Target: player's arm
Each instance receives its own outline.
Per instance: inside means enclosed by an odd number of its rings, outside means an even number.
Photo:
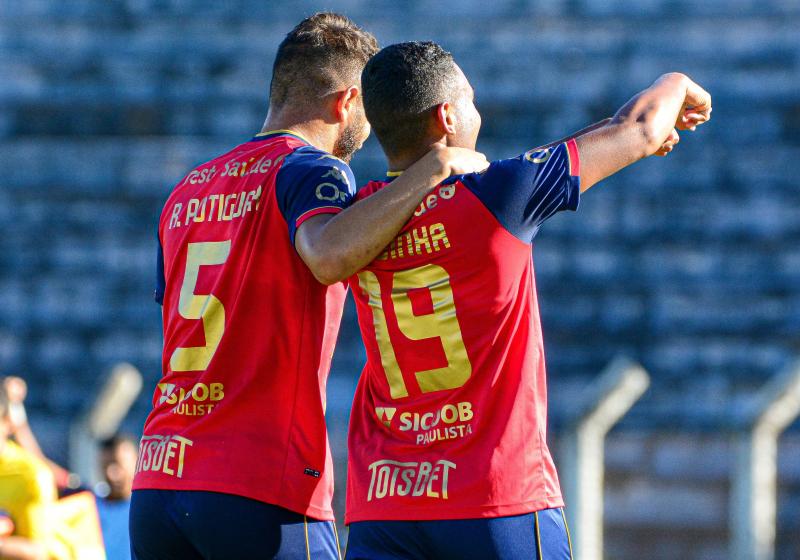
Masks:
[[[314,275],[321,283],[329,285],[344,280],[371,262],[394,239],[426,195],[438,184],[451,175],[467,173],[485,168],[489,165],[483,154],[459,148],[448,148],[437,145],[391,184],[373,195],[356,203],[337,214],[321,214],[305,220],[296,231],[295,246],[299,254]]]
[[[17,442],[21,447],[42,460],[46,459],[29,425],[26,411],[24,403],[27,395],[27,384],[22,378],[15,376],[8,376],[3,379],[3,385],[9,401],[9,415],[12,434]]]
[[[0,558],[4,560],[49,560],[50,557],[45,546],[28,538],[16,536],[0,537]]]
[[[21,377],[9,376],[2,381],[9,401],[9,407],[12,435],[19,445],[24,449],[42,460],[50,467],[59,487],[66,487],[69,481],[70,473],[65,469],[55,463],[45,456],[29,424],[24,403],[27,393],[27,384]]]
[[[612,120],[611,116],[595,123],[557,140],[536,148],[538,150],[542,150],[554,147],[558,145],[578,138],[602,127],[608,125]],[[676,132],[674,131],[665,141],[657,152],[652,155],[665,156],[671,152],[674,147],[680,140]],[[683,118],[685,122],[689,122],[690,118],[686,114]]]
[[[670,73],[662,76],[652,85],[629,100],[608,123],[576,138],[580,159],[580,174],[581,192],[585,191],[596,183],[643,158],[669,151],[679,139],[677,130],[694,130],[696,126],[705,122],[711,117],[711,95],[686,76],[679,73]]]
[[[611,118],[607,118],[577,131],[567,136],[534,149],[537,150],[545,150],[577,138],[604,126],[610,123],[612,119]]]

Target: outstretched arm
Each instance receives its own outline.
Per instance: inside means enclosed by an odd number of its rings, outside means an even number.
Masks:
[[[534,149],[535,151],[544,150],[553,147],[570,140],[575,139],[586,134],[604,126],[611,122],[612,118],[607,118],[577,131],[567,136]]]
[[[358,202],[336,215],[326,214],[313,217],[303,222],[298,228],[295,239],[295,246],[299,254],[314,275],[321,283],[330,285],[347,278],[371,262],[396,236],[431,189],[451,175],[468,173],[486,168],[489,164],[483,154],[460,148],[447,148],[437,145],[389,185],[370,197]]]
[[[677,130],[694,130],[696,126],[705,122],[711,117],[711,95],[686,76],[679,73],[670,73],[662,76],[650,87],[636,95],[621,108],[608,123],[576,138],[581,160],[580,169],[581,191],[585,191],[598,182],[639,160],[652,155],[665,155],[679,139]]]

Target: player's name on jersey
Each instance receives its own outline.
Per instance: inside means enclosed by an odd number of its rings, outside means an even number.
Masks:
[[[227,193],[211,194],[201,198],[192,198],[187,203],[177,202],[173,205],[169,222],[168,229],[172,229],[192,224],[210,222],[219,222],[230,221],[243,218],[252,212],[259,211],[263,187],[259,186],[255,190]]]
[[[399,259],[417,256],[429,255],[451,247],[444,224],[437,223],[427,226],[416,227],[407,232],[399,235],[376,260]]]
[[[243,177],[255,174],[265,174],[273,167],[279,164],[285,157],[285,153],[273,159],[263,156],[257,160],[253,156],[246,161],[236,160],[232,160],[225,162],[221,169],[214,165],[210,167],[201,167],[194,170],[186,176],[182,184],[200,185],[209,182],[219,175],[219,177]]]
[[[136,472],[152,471],[182,478],[184,467],[186,448],[193,446],[193,441],[178,435],[150,435],[141,437],[139,457]]]
[[[369,465],[371,479],[368,491],[367,501],[397,496],[423,497],[447,500],[450,471],[456,469],[456,464],[446,460],[440,460],[433,463],[425,461],[417,462],[403,462],[385,459],[376,461]]]

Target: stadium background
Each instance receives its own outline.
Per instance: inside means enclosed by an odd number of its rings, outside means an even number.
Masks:
[[[171,186],[194,165],[249,137],[260,128],[266,109],[271,63],[281,37],[304,16],[324,8],[343,12],[376,34],[381,43],[433,38],[452,51],[474,85],[484,122],[479,147],[491,158],[511,156],[604,117],[666,70],[684,70],[714,94],[714,121],[694,135],[687,134],[671,157],[638,164],[585,195],[578,215],[559,215],[544,227],[534,247],[549,369],[553,444],[572,399],[615,355],[622,353],[642,362],[654,379],[651,389],[609,437],[607,454],[606,549],[609,558],[719,558],[726,558],[729,480],[732,462],[729,422],[757,388],[800,353],[800,99],[800,4],[792,0],[516,0],[295,2],[256,0],[25,0],[0,0],[0,370],[24,376],[30,384],[29,415],[47,453],[61,462],[67,461],[67,430],[94,395],[110,365],[124,359],[145,373],[145,388],[124,427],[138,435],[160,370],[160,312],[152,300],[157,216]],[[363,354],[350,302],[329,382],[329,414],[332,442],[339,466],[338,505],[343,506],[346,421]],[[778,558],[800,558],[800,433],[795,425],[782,439],[779,457]],[[352,163],[359,182],[380,175],[384,169],[378,144],[372,138]]]

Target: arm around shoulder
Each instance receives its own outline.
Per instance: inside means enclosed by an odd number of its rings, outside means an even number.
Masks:
[[[315,216],[305,221],[298,227],[295,238],[295,246],[298,253],[318,281],[323,284],[330,285],[346,279],[366,266],[395,238],[423,199],[435,186],[452,174],[461,174],[483,169],[489,164],[483,155],[470,150],[437,146],[410,167],[399,177],[386,187],[335,215],[328,214]]]

